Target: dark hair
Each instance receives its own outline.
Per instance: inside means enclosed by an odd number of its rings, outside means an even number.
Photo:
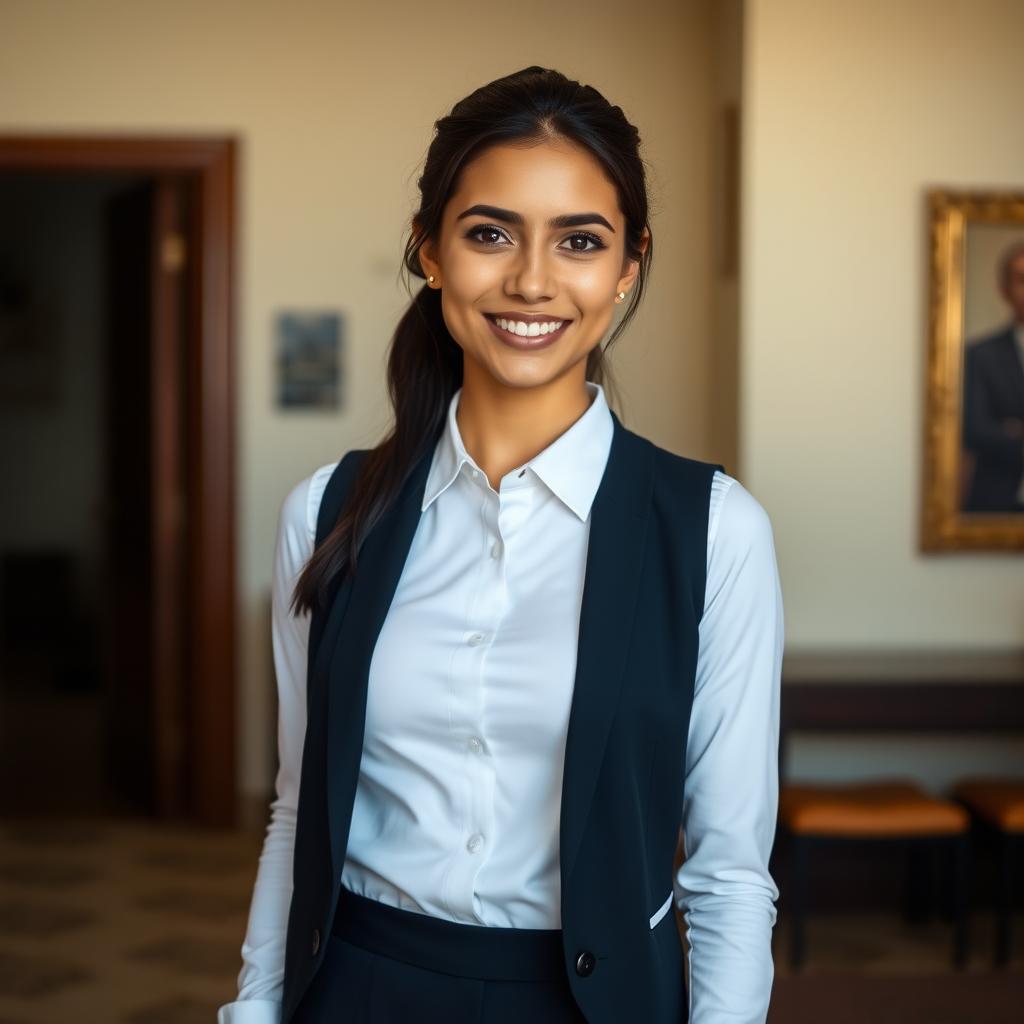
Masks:
[[[637,279],[619,324],[602,347],[599,343],[588,355],[586,378],[604,384],[608,375],[604,354],[630,321],[639,305],[653,254],[648,215],[646,177],[638,130],[593,87],[581,84],[552,69],[531,66],[488,83],[455,104],[450,113],[435,122],[435,130],[418,183],[420,201],[404,251],[403,267],[409,274],[425,277],[417,255],[424,241],[437,236],[446,204],[454,191],[460,171],[487,146],[510,142],[565,138],[587,149],[600,163],[616,187],[625,222],[625,257],[640,261]],[[422,286],[395,329],[388,354],[387,383],[395,421],[391,434],[365,455],[335,526],[313,553],[297,581],[292,601],[296,613],[324,606],[332,585],[346,570],[354,573],[362,541],[399,493],[414,466],[436,442],[443,430],[449,401],[463,381],[463,354],[443,320],[439,289]],[[640,248],[645,229],[649,236],[645,251]]]

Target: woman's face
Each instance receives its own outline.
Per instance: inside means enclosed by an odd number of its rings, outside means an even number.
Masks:
[[[421,266],[441,290],[442,312],[450,333],[463,350],[466,379],[484,371],[501,385],[518,388],[544,385],[576,368],[582,382],[588,353],[601,340],[612,321],[616,294],[632,287],[639,264],[624,257],[625,223],[615,187],[590,153],[563,139],[528,145],[499,144],[486,149],[463,168],[457,186],[445,208],[438,239],[424,243],[420,251]],[[556,333],[547,329],[557,322],[563,325]],[[496,318],[512,321],[502,328]]]

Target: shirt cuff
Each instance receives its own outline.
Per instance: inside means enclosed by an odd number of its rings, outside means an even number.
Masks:
[[[280,1024],[281,1014],[281,1003],[277,1001],[255,999],[257,1000],[239,1000],[224,1005],[219,1008],[217,1015],[217,1024]]]

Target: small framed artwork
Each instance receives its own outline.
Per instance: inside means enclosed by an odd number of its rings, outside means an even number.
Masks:
[[[276,390],[278,407],[291,409],[338,410],[342,404],[341,360],[343,337],[343,319],[339,312],[313,312],[281,311],[276,316]]]
[[[1024,551],[1024,193],[970,192],[935,189],[928,192],[930,259],[929,327],[924,438],[924,493],[922,523],[922,551],[977,550]]]

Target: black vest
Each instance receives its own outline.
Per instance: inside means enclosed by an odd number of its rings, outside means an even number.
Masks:
[[[579,631],[577,664],[565,752],[560,825],[561,914],[565,970],[578,1006],[589,1022],[643,1021],[647,1024],[677,1024],[688,1019],[683,953],[674,912],[665,913],[652,929],[649,922],[672,892],[672,871],[680,827],[686,746],[705,590],[709,501],[714,464],[677,456],[624,427],[613,411],[614,432],[608,462],[594,500]],[[355,574],[345,576],[325,611],[311,616],[307,685],[308,722],[303,750],[283,988],[282,1024],[288,1023],[323,958],[336,909],[361,759],[369,667],[374,646],[398,584],[419,518],[432,450],[415,465],[400,494],[364,540]],[[317,543],[331,530],[365,450],[351,450],[339,463],[326,488],[318,516]]]

